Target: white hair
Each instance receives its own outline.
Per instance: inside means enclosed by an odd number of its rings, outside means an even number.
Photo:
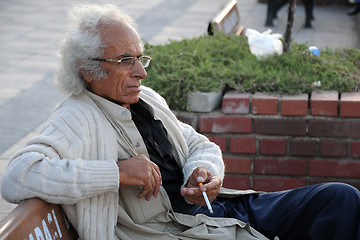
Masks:
[[[71,22],[71,26],[70,31],[66,34],[61,47],[59,55],[59,65],[55,84],[60,91],[69,94],[79,94],[87,87],[87,83],[84,79],[80,71],[81,70],[95,79],[100,79],[106,76],[106,72],[101,67],[101,62],[92,60],[93,58],[101,58],[106,47],[103,43],[101,37],[100,27],[105,25],[114,24],[126,24],[135,29],[134,23],[130,16],[125,14],[114,5],[110,4],[103,5],[91,4],[82,4],[69,11],[69,15]]]

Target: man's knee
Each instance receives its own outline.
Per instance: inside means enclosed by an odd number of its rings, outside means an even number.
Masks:
[[[352,186],[344,183],[325,183],[319,185],[319,192],[324,201],[327,199],[327,200],[332,201],[341,201],[340,204],[345,204],[344,201],[352,201],[357,202],[359,206],[360,204],[360,194],[359,190]]]

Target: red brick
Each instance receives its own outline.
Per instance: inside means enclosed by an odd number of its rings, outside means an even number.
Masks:
[[[267,155],[285,155],[286,153],[286,139],[261,139],[260,142],[260,154]]]
[[[223,159],[226,167],[226,173],[245,174],[250,174],[251,172],[251,159],[245,158],[229,158],[227,157]]]
[[[337,116],[338,114],[338,91],[313,91],[311,95],[311,102],[310,100],[311,106],[311,115],[316,116]]]
[[[230,139],[230,152],[233,153],[237,153],[252,154],[256,153],[256,138],[254,137],[233,137],[231,138]]]
[[[322,140],[320,143],[320,155],[324,157],[347,157],[348,155],[348,146],[347,142],[342,141]]]
[[[360,142],[352,142],[351,145],[351,155],[356,158],[360,158]]]
[[[224,95],[222,103],[222,109],[223,113],[228,114],[248,114],[249,112],[250,93],[238,93],[235,91],[229,91]]]
[[[226,137],[216,136],[207,136],[210,141],[213,142],[219,146],[222,152],[226,152]]]
[[[284,116],[306,116],[308,113],[308,94],[300,94],[302,95],[286,96],[282,96],[281,101],[281,115]]]
[[[252,129],[252,122],[251,118],[246,117],[226,116],[221,116],[217,117],[201,117],[200,120],[200,132],[208,132],[219,133],[224,132],[224,133],[228,132],[229,133],[251,133]]]
[[[252,105],[251,110],[252,114],[257,115],[274,115],[278,114],[278,102],[279,96],[275,95],[269,95],[262,93],[255,93],[252,98]]]
[[[263,118],[258,118],[254,119],[254,132],[258,134],[273,135],[299,136],[304,136],[306,135],[307,125],[306,119],[287,119],[281,118],[283,119]]]
[[[290,141],[290,155],[295,156],[315,156],[316,154],[316,140],[311,140],[297,139],[293,139],[291,140]]]
[[[349,120],[343,121],[345,120],[319,119],[310,119],[309,122],[309,136],[314,137],[324,137],[347,138],[358,138],[360,135],[360,121],[358,120]]]
[[[250,181],[249,177],[239,176],[225,176],[224,179],[223,186],[227,188],[234,189],[242,190],[246,190],[250,189]]]
[[[343,93],[341,94],[340,107],[340,116],[343,117],[360,117],[360,93],[358,92],[354,92],[352,93]]]
[[[334,177],[356,178],[360,178],[360,162],[354,161],[348,161],[342,160],[344,161],[330,160],[311,160],[309,164],[309,176]]]
[[[295,175],[299,176],[308,174],[307,173],[307,162],[306,160],[298,159],[265,159],[259,158],[261,159],[255,159],[254,162],[254,170],[253,170],[255,174],[276,175]]]
[[[269,192],[285,190],[306,186],[306,180],[302,178],[280,178],[276,177],[272,178],[268,177],[254,177],[253,182],[253,189],[259,191],[265,191]]]

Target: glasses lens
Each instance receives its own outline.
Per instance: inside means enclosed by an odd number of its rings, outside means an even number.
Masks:
[[[122,58],[120,63],[119,66],[124,68],[128,68],[132,67],[135,60],[135,58],[133,57],[124,57],[126,58]]]
[[[141,57],[140,57],[139,61],[140,61],[143,67],[146,68],[149,66],[150,60],[149,58]]]

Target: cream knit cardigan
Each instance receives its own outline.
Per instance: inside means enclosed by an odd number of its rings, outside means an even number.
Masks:
[[[62,204],[66,214],[78,232],[81,239],[113,239],[119,211],[119,184],[119,172],[116,163],[119,157],[118,143],[125,156],[132,156],[138,154],[148,154],[138,150],[134,143],[138,141],[137,136],[140,136],[131,120],[131,113],[124,107],[116,121],[129,127],[122,128],[123,142],[119,142],[117,132],[104,113],[86,92],[79,95],[70,97],[58,106],[47,122],[41,134],[28,142],[26,147],[11,157],[8,167],[3,179],[1,191],[3,198],[10,202],[17,203],[27,198],[38,197],[52,203]],[[189,126],[180,122],[171,111],[162,97],[149,88],[143,87],[139,96],[154,109],[155,119],[160,119],[166,128],[170,139],[174,143],[176,159],[183,168],[185,182],[196,167],[200,165],[205,165],[209,171],[223,178],[224,174],[224,167],[220,149]]]

